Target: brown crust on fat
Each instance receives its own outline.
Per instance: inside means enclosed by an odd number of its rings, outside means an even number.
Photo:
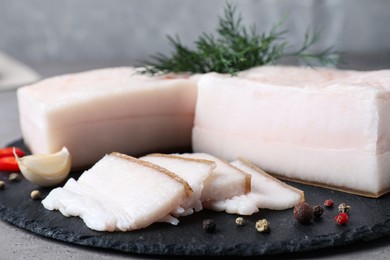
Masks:
[[[110,155],[126,160],[151,168],[160,172],[180,183],[184,186],[184,188],[186,196],[189,196],[193,191],[188,183],[183,179],[179,176],[172,172],[162,167],[152,163],[124,154],[117,152],[112,152]]]
[[[287,188],[300,194],[300,200],[301,202],[305,201],[304,191],[289,185],[283,182],[277,178],[269,174],[253,163],[246,159],[241,157],[239,157],[238,160],[248,167],[252,169],[259,174],[263,175],[263,176],[272,180],[273,181],[277,182],[286,188]]]
[[[247,193],[251,191],[251,175],[243,171],[232,165],[226,160],[219,157],[217,157],[213,155],[210,156],[212,156],[219,159],[220,160],[224,163],[229,167],[233,168],[238,172],[243,175],[244,175],[245,179],[244,188],[244,193]],[[184,157],[189,159],[193,159],[193,158],[189,158],[184,155],[186,154],[184,154],[177,156],[179,157]],[[194,160],[203,160],[205,159],[197,159],[195,157]],[[210,160],[205,160],[207,161],[209,161]]]
[[[245,193],[249,193],[251,190],[251,175],[243,171],[232,165],[229,165],[232,167],[237,170],[242,174],[244,174],[245,180],[244,189]]]
[[[214,170],[216,168],[216,164],[214,161],[203,159],[192,158],[181,156],[176,155],[172,154],[152,153],[153,154],[148,154],[145,156],[142,157],[154,156],[157,157],[162,157],[176,159],[186,161],[196,162],[209,164]]]
[[[228,165],[229,167],[233,168],[245,177],[244,192],[247,193],[251,191],[251,174],[249,174],[245,172],[231,164],[226,160],[221,158],[217,158],[220,160],[224,163]]]

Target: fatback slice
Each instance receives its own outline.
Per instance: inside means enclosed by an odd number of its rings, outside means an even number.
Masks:
[[[244,194],[250,191],[251,176],[232,165],[227,161],[223,159],[207,153],[184,153],[179,155],[190,158],[203,159],[213,161],[216,163],[216,167],[211,174],[205,181],[204,187],[202,192],[201,199],[203,201],[217,201],[233,197],[233,196],[240,195]]]
[[[201,197],[205,181],[216,167],[216,163],[213,161],[201,159],[188,158],[180,156],[176,156],[171,154],[154,154],[149,154],[139,158],[141,159],[158,165],[174,173],[184,179],[190,186],[193,191],[187,201],[186,201],[177,209],[170,214],[176,217],[189,215],[195,212],[197,212],[203,209]]]
[[[170,171],[151,163],[126,155],[114,152],[105,156],[92,167],[84,172],[77,181],[71,178],[64,186],[52,190],[42,203],[47,210],[58,210],[65,216],[79,216],[89,228],[99,231],[126,231],[144,228],[154,223],[175,209],[190,195],[192,191],[187,182]]]
[[[217,211],[226,211],[227,213],[245,215],[251,215],[259,211],[259,209],[284,210],[294,207],[298,203],[305,200],[303,191],[277,179],[267,173],[249,161],[243,158],[238,159],[230,163],[245,172],[251,174],[251,191],[243,195],[235,196],[226,200],[206,202],[205,207]]]

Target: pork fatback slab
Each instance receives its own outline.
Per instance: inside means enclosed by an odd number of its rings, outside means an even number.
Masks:
[[[108,68],[52,77],[31,85],[19,88],[17,92],[21,128],[24,141],[32,153],[51,153],[66,146],[72,155],[72,168],[88,168],[106,154],[115,151],[136,156],[142,155],[147,153],[187,148],[191,146],[191,136],[196,98],[196,76],[187,77],[178,75],[166,76],[151,76],[138,74],[136,68],[126,67]]]
[[[209,153],[231,161],[243,156],[266,171],[279,177],[372,197],[378,197],[390,190],[390,70],[365,72],[336,70],[337,69],[265,66],[240,73],[238,77],[234,77],[212,73],[202,76],[198,84],[198,95],[193,132],[193,151]]]

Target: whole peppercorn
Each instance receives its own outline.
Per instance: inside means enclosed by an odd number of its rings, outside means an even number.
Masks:
[[[304,202],[300,202],[294,206],[293,213],[295,218],[301,223],[306,223],[310,222],[313,218],[314,217],[313,208],[308,203]]]
[[[6,185],[4,181],[2,180],[0,180],[0,190],[1,190],[5,189]]]
[[[214,233],[216,230],[216,224],[214,220],[212,219],[205,219],[203,222],[203,227],[204,231],[206,231],[208,233]]]
[[[324,211],[324,209],[319,205],[315,205],[313,208],[314,219],[315,218],[319,218],[323,215]]]
[[[257,231],[259,232],[266,233],[264,232],[269,232],[270,228],[270,224],[266,219],[262,219],[257,221],[255,226]]]
[[[340,225],[344,225],[348,222],[349,218],[347,213],[343,212],[339,214],[335,217],[335,221]]]
[[[333,207],[334,203],[332,199],[328,199],[324,201],[324,206],[327,207]]]
[[[33,200],[37,200],[41,198],[41,194],[39,190],[33,190],[30,195],[30,196]]]
[[[350,206],[345,203],[341,203],[338,207],[339,212],[342,213],[349,213],[350,207]]]
[[[20,174],[16,173],[11,173],[8,177],[9,181],[12,182],[16,182],[20,181]]]
[[[244,223],[244,219],[241,217],[237,217],[235,221],[236,225],[238,226],[242,226]]]

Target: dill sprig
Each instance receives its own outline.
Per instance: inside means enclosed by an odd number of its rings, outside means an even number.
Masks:
[[[286,19],[283,19],[272,27],[269,33],[257,34],[256,26],[254,24],[248,28],[242,25],[242,15],[235,16],[236,7],[229,3],[225,7],[223,17],[219,17],[219,21],[217,29],[217,36],[212,34],[202,33],[195,43],[196,49],[192,50],[182,44],[179,36],[172,37],[167,35],[167,37],[174,50],[169,57],[161,53],[151,56],[152,61],[147,61],[141,73],[154,74],[177,73],[183,72],[198,73],[216,72],[221,73],[235,74],[240,71],[257,66],[269,64],[273,64],[282,57],[295,56],[301,59],[308,65],[312,66],[312,61],[317,61],[322,65],[333,64],[337,64],[338,60],[338,54],[332,51],[332,47],[316,53],[311,53],[310,48],[318,42],[320,38],[320,31],[315,32],[312,36],[308,31],[305,35],[303,46],[296,51],[290,53],[286,51],[290,47],[284,36],[288,31],[280,29]]]

